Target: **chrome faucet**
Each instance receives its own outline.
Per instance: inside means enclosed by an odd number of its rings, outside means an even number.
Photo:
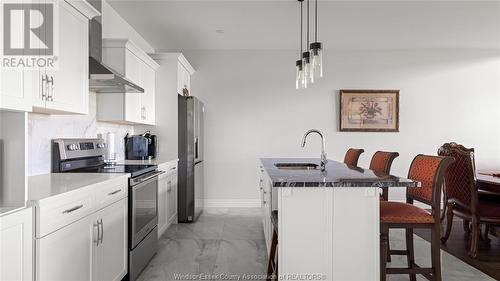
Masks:
[[[306,132],[303,137],[301,146],[304,147],[305,147],[306,141],[307,136],[311,133],[316,133],[320,136],[322,140],[321,155],[321,170],[324,171],[325,169],[326,163],[328,162],[327,157],[325,151],[325,138],[322,132],[316,129],[311,129]]]

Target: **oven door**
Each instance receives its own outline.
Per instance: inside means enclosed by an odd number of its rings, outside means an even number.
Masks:
[[[130,248],[133,249],[142,241],[157,224],[158,206],[157,200],[158,194],[158,175],[163,172],[156,171],[130,180],[129,205],[129,226]]]

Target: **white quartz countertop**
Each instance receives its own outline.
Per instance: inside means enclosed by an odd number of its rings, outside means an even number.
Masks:
[[[93,185],[106,182],[106,181],[122,177],[127,178],[131,175],[127,173],[51,173],[42,175],[30,176],[28,179],[28,201],[31,202],[37,201],[71,191]]]
[[[21,210],[27,208],[23,205],[18,205],[20,206],[4,206],[0,207],[0,217],[5,216],[9,214],[14,213]]]

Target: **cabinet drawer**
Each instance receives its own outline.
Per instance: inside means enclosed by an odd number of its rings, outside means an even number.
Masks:
[[[95,187],[95,211],[103,208],[128,196],[128,183],[124,179],[119,181],[113,181],[110,183],[102,184]]]
[[[38,207],[36,212],[37,218],[36,237],[42,237],[50,233],[76,221],[92,213],[94,209],[93,206],[92,193],[80,194],[80,196],[74,196],[70,199],[62,200]]]
[[[167,175],[169,176],[173,176],[177,174],[177,165],[175,164],[171,166],[170,166],[167,171]]]

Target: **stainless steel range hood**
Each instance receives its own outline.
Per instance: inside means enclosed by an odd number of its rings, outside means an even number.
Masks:
[[[102,16],[98,16],[90,20],[89,29],[89,90],[98,93],[144,93],[144,89],[130,81],[125,77],[102,62]],[[89,3],[100,12],[102,11],[102,0],[90,0]]]

